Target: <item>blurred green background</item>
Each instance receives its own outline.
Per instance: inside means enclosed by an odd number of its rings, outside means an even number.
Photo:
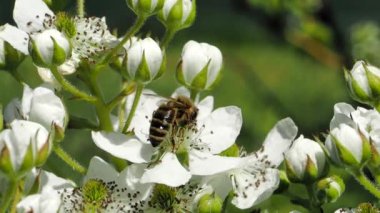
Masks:
[[[372,0],[333,0],[198,0],[198,16],[193,26],[178,33],[168,51],[168,64],[164,77],[148,86],[164,96],[169,96],[179,85],[175,82],[174,73],[184,43],[190,39],[213,44],[219,47],[223,53],[224,59],[223,79],[213,91],[201,95],[205,96],[211,94],[215,96],[216,107],[234,105],[240,106],[243,112],[244,124],[237,143],[245,146],[248,151],[252,151],[259,147],[270,129],[277,121],[288,116],[292,118],[299,127],[299,133],[309,137],[317,136],[328,130],[334,104],[338,102],[352,102],[346,89],[343,74],[343,67],[350,69],[355,59],[365,59],[376,65],[380,65],[380,31],[378,27],[380,2]],[[116,29],[121,36],[132,24],[135,16],[122,0],[109,0],[105,1],[87,1],[87,16],[106,16],[110,29]],[[63,146],[86,166],[93,155],[106,155],[94,146],[89,136],[89,130],[67,130]],[[330,212],[340,207],[355,206],[361,202],[375,200],[356,183],[348,176],[346,193],[337,203],[324,205],[325,212]],[[6,72],[0,72],[0,102],[5,105],[16,96],[21,97],[22,87]],[[102,72],[100,79],[105,97],[112,98],[117,92],[121,83],[116,72],[109,69]],[[305,210],[291,204],[287,198],[276,194],[261,206],[272,212],[288,212],[293,209]],[[93,108],[84,103],[72,100],[66,100],[66,105],[72,114],[95,122],[95,113]],[[48,170],[55,171],[57,175],[67,176],[79,182],[79,176],[52,154],[46,166]],[[28,84],[36,86],[41,82],[30,60],[26,60],[18,70]],[[0,24],[13,23],[12,12],[14,1],[0,0]],[[149,34],[156,39],[161,38],[164,31],[162,25],[152,17],[142,30],[141,35]],[[75,6],[72,0],[63,8],[71,13],[75,13]],[[301,192],[302,188],[294,185],[291,190]]]

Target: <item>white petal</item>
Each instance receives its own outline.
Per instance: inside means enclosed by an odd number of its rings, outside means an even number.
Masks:
[[[47,6],[42,0],[16,0],[13,12],[13,18],[17,24],[18,28],[28,33],[36,32],[50,27],[51,26],[46,25],[48,21],[52,21],[54,14]],[[44,22],[46,23],[44,27]]]
[[[31,195],[24,198],[17,204],[17,211],[20,212],[24,213],[29,212],[37,212],[37,211],[39,208],[39,201],[41,197],[41,195],[39,194],[34,194],[36,195]]]
[[[191,176],[190,172],[185,169],[180,163],[177,158],[175,154],[169,152],[164,154],[164,155],[158,164],[152,167],[147,169],[141,179],[141,183],[157,183],[164,184],[168,186],[175,187],[180,186],[186,184],[190,180]]]
[[[192,5],[193,5],[191,0],[183,0],[182,3],[182,17],[181,22],[182,24],[185,23],[189,16],[192,10]]]
[[[192,150],[189,155],[190,160],[189,162],[189,166],[190,172],[194,175],[213,175],[219,173],[225,172],[238,167],[241,165],[243,159],[242,158],[232,157],[227,157],[215,155],[213,155],[210,153],[203,152],[194,150]]]
[[[203,143],[207,144],[209,149],[211,153],[215,154],[219,153],[223,151],[232,145],[235,141],[240,132],[242,124],[242,116],[240,108],[233,106],[219,108],[212,112],[209,117],[205,119],[203,125],[199,126],[200,132],[199,138]]]
[[[135,77],[136,72],[138,69],[142,61],[143,51],[144,51],[143,49],[141,40],[136,41],[138,42],[133,43],[131,47],[127,50],[127,70],[132,79]]]
[[[197,120],[202,122],[202,121],[210,115],[213,109],[214,105],[214,98],[212,96],[208,96],[205,98],[197,104],[196,105],[199,110],[198,113]]]
[[[140,180],[146,168],[146,164],[133,164],[131,165],[130,165],[120,173],[120,175],[117,181],[118,185],[121,186],[126,187],[128,191],[132,191],[134,192],[139,191],[138,197],[134,198],[137,200],[141,200],[139,201],[146,200],[151,194],[151,192],[153,188],[154,184],[148,183],[141,183]]]
[[[207,84],[206,87],[208,87],[212,85],[215,81],[222,67],[222,62],[223,60],[221,51],[216,47],[212,45],[205,43],[201,43],[201,45],[203,49],[206,53],[210,61],[210,63],[208,67]]]
[[[16,98],[17,99],[13,99],[6,107],[4,111],[4,119],[7,124],[8,122],[8,124],[17,119],[24,119],[21,110],[21,104],[20,100]]]
[[[53,90],[45,87],[38,87],[33,90],[33,96],[30,105],[29,120],[42,124],[46,129],[50,129],[53,122],[59,126],[59,127],[64,128],[66,116],[66,111],[61,99],[56,96]],[[24,96],[21,104],[24,105]]]
[[[114,156],[136,163],[141,163],[148,162],[151,158],[154,148],[149,144],[140,142],[137,138],[132,137],[128,137],[124,134],[111,132],[107,133],[108,132],[92,132],[92,138],[96,145],[100,148]]]
[[[290,118],[286,118],[279,121],[270,131],[266,137],[263,144],[263,152],[257,154],[260,155],[266,155],[268,160],[272,163],[272,165],[278,166],[283,160],[283,153],[288,150],[292,142],[296,136],[298,129],[294,122]]]
[[[229,174],[227,173],[222,173],[218,174],[209,176],[206,176],[202,179],[202,183],[212,187],[214,192],[223,200],[226,198],[232,189],[232,186]]]
[[[182,68],[184,76],[184,79],[186,83],[191,84],[191,83],[197,74],[206,66],[209,61],[207,54],[203,49],[200,43],[194,41],[190,41],[185,44],[185,45],[182,52]]]
[[[9,43],[12,47],[26,55],[28,55],[28,50],[29,38],[28,34],[21,30],[11,25],[7,24],[4,24],[6,25],[0,27],[0,38]]]
[[[53,173],[42,170],[39,176],[40,178],[40,192],[43,193],[46,191],[51,190],[57,190],[61,189],[74,187],[75,185],[72,181],[59,177],[54,174]]]
[[[179,87],[173,92],[171,96],[173,98],[177,98],[175,97],[181,96],[190,97],[190,92],[186,87],[180,86],[182,87]]]
[[[356,110],[350,105],[346,103],[338,103],[334,105],[334,116],[331,121],[330,124],[330,130],[331,130],[339,126],[339,124],[344,123],[348,124],[351,126],[355,126],[354,122],[352,121],[350,117],[352,112]]]
[[[158,44],[152,39],[148,37],[142,40],[142,44],[144,49],[145,57],[146,61],[150,71],[151,77],[152,78],[154,78],[160,69],[163,59],[163,55],[161,50]]]
[[[272,194],[278,187],[280,181],[279,179],[278,170],[274,169],[266,169],[263,177],[262,174],[255,176],[251,174],[245,173],[236,173],[232,178],[234,191],[237,196],[234,197],[231,203],[237,207],[241,209],[246,209],[251,207],[269,198]]]
[[[115,181],[117,178],[119,174],[114,167],[109,164],[99,157],[95,156],[91,159],[87,173],[84,179],[84,183],[85,182],[91,179],[100,179],[104,181],[105,182]]]

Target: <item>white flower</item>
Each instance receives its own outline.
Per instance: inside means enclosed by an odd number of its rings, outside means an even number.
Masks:
[[[369,141],[364,138],[357,130],[346,124],[342,123],[337,127],[331,130],[330,134],[327,136],[326,140],[325,145],[330,154],[330,156],[335,163],[339,165],[360,166],[367,161],[371,154]]]
[[[312,140],[305,138],[301,135],[298,139],[295,140],[291,148],[285,153],[285,157],[287,169],[287,173],[290,180],[295,181],[314,181],[320,177],[323,173],[325,169],[326,164],[326,160],[324,152],[321,146],[316,142]]]
[[[16,119],[23,119],[39,123],[49,130],[51,129],[53,123],[61,128],[64,128],[67,122],[66,110],[61,99],[56,96],[53,90],[43,86],[38,87],[32,90],[29,86],[25,85],[24,86],[23,96],[21,100],[17,99],[12,100],[7,106],[4,114],[4,118],[7,123],[10,123]]]
[[[43,213],[58,212],[59,208],[61,204],[61,197],[58,191],[62,189],[75,186],[72,182],[62,178],[58,177],[52,173],[45,171],[41,171],[35,176],[39,180],[34,180],[34,183],[39,182],[39,186],[38,193],[30,195],[22,199],[17,205],[17,211],[23,213],[30,212]]]
[[[123,72],[127,78],[139,82],[144,83],[148,83],[154,79],[159,77],[163,71],[162,67],[163,63],[163,53],[159,46],[153,39],[149,38],[143,39],[132,39],[125,45],[126,49],[126,55],[124,60],[126,72]]]
[[[189,0],[165,0],[162,10],[160,11],[158,15],[159,19],[166,27],[171,29],[173,30],[177,30],[185,28],[191,26],[195,19],[196,8],[196,4],[195,1]]]
[[[330,129],[336,128],[343,123],[348,125],[355,129],[359,130],[366,138],[368,141],[370,139],[378,153],[380,153],[380,114],[374,109],[367,109],[359,107],[355,110],[352,106],[346,103],[337,103],[334,107],[334,116],[330,123]]]
[[[366,103],[370,102],[374,95],[378,94],[380,91],[377,91],[376,86],[373,86],[374,82],[378,81],[380,77],[380,69],[376,67],[362,61],[357,61],[349,73],[346,73],[346,76],[350,90],[354,97],[359,101]]]
[[[211,185],[213,189],[222,199],[225,198],[232,188],[235,195],[232,200],[232,204],[241,209],[246,209],[258,204],[271,196],[278,186],[280,181],[277,168],[283,160],[283,155],[289,148],[297,133],[297,128],[294,123],[289,117],[278,122],[272,130],[268,134],[260,150],[245,157],[231,157],[213,156],[213,158],[205,159],[199,165],[199,170],[203,170],[207,176],[207,168],[212,168],[212,166],[223,166],[230,162],[234,162],[235,167],[230,169],[226,172],[220,173],[204,178],[204,184]],[[232,184],[225,184],[229,182]],[[204,165],[202,169],[202,164]]]
[[[177,72],[177,78],[179,82],[189,88],[200,90],[210,89],[212,87],[219,77],[222,66],[222,55],[220,51],[217,47],[210,45],[206,43],[200,43],[193,41],[188,41],[185,45],[182,51],[181,61],[178,67]]]
[[[150,95],[142,95],[139,105],[130,125],[130,130],[134,130],[136,137],[128,136],[114,132],[109,133],[105,132],[92,132],[92,138],[97,146],[117,157],[137,163],[151,163],[151,165],[145,172],[141,180],[143,182],[152,182],[165,184],[173,187],[182,185],[188,182],[192,174],[199,174],[198,167],[194,165],[200,165],[204,158],[211,158],[215,155],[223,151],[232,145],[239,134],[242,123],[242,117],[240,109],[234,106],[224,107],[212,111],[213,105],[213,97],[208,97],[196,104],[199,111],[196,121],[196,126],[184,129],[183,135],[172,134],[167,138],[172,138],[176,147],[174,148],[168,140],[157,148],[153,148],[148,139],[149,134],[150,122],[154,110],[158,109],[158,104],[164,100]],[[213,174],[230,169],[236,165],[230,164],[224,164],[217,167],[209,168],[204,168],[208,174]],[[179,160],[178,155],[188,156],[188,169],[183,160]],[[157,156],[159,160],[152,160],[153,155]]]
[[[139,165],[135,164],[129,166],[119,174],[113,167],[99,157],[93,157],[90,163],[89,169],[84,179],[84,184],[79,188],[66,188],[60,191],[62,198],[62,205],[61,210],[64,212],[86,212],[90,211],[101,212],[122,212],[135,211],[140,212],[149,207],[147,200],[151,197],[152,184],[141,184],[138,182],[144,169]]]
[[[47,29],[40,33],[33,34],[31,37],[30,53],[33,59],[34,63],[40,66],[45,67],[49,67],[54,65],[58,66],[65,62],[67,58],[71,56],[71,48],[70,44],[68,40],[62,33],[57,30],[53,29]]]
[[[137,15],[147,17],[152,15],[162,8],[163,4],[164,4],[164,0],[127,0],[127,3],[128,5]]]
[[[19,175],[24,172],[29,170],[35,165],[39,166],[46,160],[51,151],[52,147],[51,141],[49,139],[49,132],[42,126],[40,124],[28,121],[16,120],[10,124],[10,129],[3,130],[0,134],[0,147],[1,153],[0,158],[3,163],[0,168],[7,174]]]

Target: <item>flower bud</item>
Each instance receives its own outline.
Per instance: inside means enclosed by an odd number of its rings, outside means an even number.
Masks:
[[[346,80],[348,84],[350,91],[354,99],[358,101],[363,103],[370,104],[375,103],[380,96],[380,69],[376,67],[366,63],[363,61],[357,61],[354,66],[350,72],[346,71],[345,74]]]
[[[314,190],[316,197],[320,203],[332,203],[336,201],[342,195],[345,190],[345,185],[343,181],[340,177],[333,175],[335,176],[328,177],[321,180],[314,184]]]
[[[164,4],[164,0],[127,0],[127,3],[130,8],[139,16],[146,17],[148,17],[158,12],[162,8]]]
[[[164,24],[166,28],[174,30],[178,30],[186,28],[191,26],[193,23],[195,19],[196,13],[196,0],[166,0],[162,9],[158,14],[158,19]]]
[[[326,139],[325,145],[328,151],[333,162],[340,166],[346,166],[356,168],[360,168],[367,163],[371,156],[371,147],[370,143],[360,131],[359,132],[350,126],[346,124],[340,124],[338,127],[333,129],[330,133]]]
[[[321,146],[316,142],[312,140],[305,138],[301,135],[297,140],[295,140],[292,146],[285,154],[285,162],[287,175],[292,182],[299,183],[307,183],[312,182],[316,180],[322,176],[326,169],[326,162],[325,155]]]
[[[10,124],[10,129],[3,130],[0,134],[0,170],[12,177],[18,177],[23,175],[33,167],[42,165],[42,164],[50,153],[52,147],[48,136],[49,134],[45,128],[39,124],[33,122],[17,120]]]
[[[60,32],[54,29],[49,29],[37,34],[33,35],[29,46],[29,50],[32,57],[34,63],[39,66],[44,67],[58,66],[64,63],[66,59],[70,57],[71,53],[71,47],[69,42],[67,38]]]
[[[164,70],[165,63],[164,62],[164,56],[162,51],[157,43],[153,39],[149,38],[143,39],[137,39],[134,43],[132,39],[131,44],[127,47],[126,52],[123,63],[124,70],[122,72],[123,76],[130,80],[146,84],[157,78],[161,76]]]
[[[201,197],[197,205],[199,213],[217,213],[221,212],[223,205],[223,201],[219,196],[214,193],[210,194],[206,194]]]
[[[210,45],[206,43],[199,43],[194,41],[190,41],[185,44],[182,53],[182,57],[180,62],[177,68],[176,76],[178,81],[183,85],[191,89],[199,91],[204,90],[209,90],[217,83],[221,76],[220,72],[222,67],[222,55],[220,51],[217,47]]]

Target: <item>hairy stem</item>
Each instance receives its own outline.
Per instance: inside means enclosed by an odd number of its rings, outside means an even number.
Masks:
[[[119,51],[123,46],[133,35],[139,31],[144,24],[147,18],[148,17],[142,16],[138,16],[135,22],[129,29],[124,36],[124,38],[120,41],[116,47],[115,47],[107,54],[105,56],[102,60],[100,60],[99,64],[104,64],[108,62],[115,54],[119,52]]]
[[[142,84],[137,84],[136,89],[135,96],[133,102],[132,107],[128,115],[127,121],[126,122],[122,131],[123,133],[127,133],[129,127],[136,110],[138,106],[139,101],[142,94],[143,88],[144,90],[144,85]]]
[[[85,0],[77,0],[77,15],[81,18],[83,18],[85,13],[84,11],[85,5]]]
[[[351,173],[362,186],[373,195],[378,199],[380,199],[380,192],[378,188],[366,177],[361,169],[356,169],[358,170],[352,170]]]
[[[22,197],[23,193],[22,193],[24,189],[23,188],[24,184],[24,180],[22,180],[18,182],[16,189],[16,193],[15,193],[13,201],[11,207],[10,213],[16,213],[17,211],[17,205]]]
[[[161,42],[160,46],[162,50],[164,50],[168,47],[170,42],[173,38],[177,31],[175,30],[170,29],[166,29],[164,36],[161,41],[160,44]]]
[[[57,69],[57,67],[51,67],[50,69],[53,75],[58,82],[62,87],[65,90],[69,92],[75,97],[89,102],[94,102],[98,100],[96,98],[92,96],[87,94],[88,93],[83,92],[78,89],[68,81],[61,75]]]
[[[75,160],[65,151],[57,144],[55,144],[53,149],[54,149],[55,154],[59,157],[75,171],[80,172],[78,173],[85,174],[86,172],[86,168],[81,165],[80,164],[80,163]]]

